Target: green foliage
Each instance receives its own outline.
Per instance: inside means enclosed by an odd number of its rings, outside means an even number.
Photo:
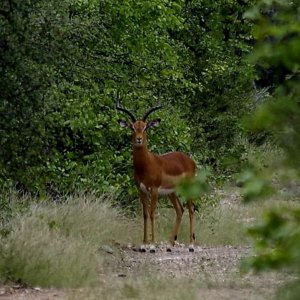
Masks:
[[[12,1],[2,1],[0,9],[1,79],[0,117],[1,138],[0,166],[1,170],[0,181],[2,186],[8,185],[8,180],[19,189],[37,193],[42,197],[47,193],[54,195],[69,192],[77,188],[88,190],[108,191],[118,189],[123,191],[130,186],[130,155],[129,138],[118,129],[117,114],[113,108],[116,100],[113,96],[118,92],[131,109],[143,111],[156,102],[163,86],[168,85],[169,96],[163,95],[159,100],[168,107],[167,100],[183,87],[180,78],[181,68],[178,61],[177,46],[169,37],[168,30],[182,28],[182,19],[176,15],[181,6],[180,2],[169,4],[164,2],[130,1],[116,3],[99,1],[88,2],[76,1]],[[165,144],[161,139],[156,148],[165,151],[175,149],[188,150],[190,140],[185,120],[181,120],[177,108],[169,108],[175,115],[164,118],[171,123],[161,128],[167,133]]]
[[[272,185],[268,182],[264,176],[259,175],[257,170],[246,169],[246,170],[242,172],[239,176],[238,180],[238,184],[242,186],[242,190],[241,191],[243,195],[245,201],[248,202],[255,200],[259,198],[265,198],[271,195],[273,191]]]
[[[261,66],[271,68],[278,78],[277,87],[271,100],[259,107],[250,125],[253,130],[266,130],[272,134],[274,139],[283,151],[283,159],[277,157],[275,162],[271,167],[273,178],[275,172],[288,179],[289,184],[293,183],[299,184],[299,173],[300,120],[299,99],[300,95],[299,82],[299,70],[300,62],[299,58],[300,42],[299,5],[298,1],[260,1],[258,5],[248,12],[246,16],[253,18],[257,24],[254,29],[254,34],[257,40],[257,47],[252,57]],[[292,209],[271,210],[267,213],[262,224],[250,230],[250,234],[256,238],[256,248],[257,256],[250,260],[249,265],[257,270],[272,269],[289,269],[299,274],[300,270],[299,258],[300,236],[299,230],[300,226],[299,209],[291,208]],[[296,299],[298,296],[296,286],[300,284],[298,278],[293,286],[289,286],[290,292],[286,294],[286,299]],[[258,184],[250,192],[255,192],[255,196],[260,195],[263,190]],[[260,181],[256,175],[254,180]]]
[[[260,5],[256,7],[254,11],[258,9],[266,11],[259,17],[254,31],[257,39],[257,49],[252,56],[252,59],[257,61],[261,65],[265,67],[270,67],[281,76],[280,83],[274,94],[274,99],[259,108],[253,121],[252,129],[257,130],[265,129],[272,133],[279,144],[284,150],[287,160],[293,168],[299,168],[299,136],[300,134],[299,121],[300,112],[299,107],[299,97],[300,93],[299,84],[299,66],[300,62],[298,54],[300,50],[300,25],[297,19],[299,15],[298,7],[296,2],[287,3],[284,1],[274,1],[267,5],[267,2],[262,1]],[[250,16],[255,17],[256,14],[249,12]]]
[[[252,36],[250,31],[252,26],[251,22],[244,19],[242,15],[253,1],[204,1],[188,1],[185,10],[187,27],[180,37],[189,50],[190,65],[187,71],[186,75],[194,85],[191,94],[189,117],[193,125],[192,135],[193,139],[192,150],[198,153],[201,162],[212,165],[216,171],[229,174],[236,169],[244,149],[242,145],[238,144],[236,138],[241,132],[239,121],[242,115],[249,111],[249,106],[251,102],[252,94],[253,66],[244,58],[250,53]]]
[[[256,252],[258,256],[248,261],[256,270],[262,270],[267,268],[276,269],[289,267],[298,272],[300,265],[300,256],[299,252],[300,234],[300,210],[293,208],[285,208],[287,209],[275,210],[271,210],[265,214],[263,224],[249,230],[251,236],[256,239]]]
[[[0,185],[36,193],[43,197],[48,193],[54,196],[71,192],[76,189],[103,191],[117,190],[123,195],[134,195],[134,190],[129,172],[131,166],[129,140],[128,135],[120,130],[116,121],[119,116],[113,108],[118,94],[123,104],[140,115],[151,105],[161,102],[166,108],[160,114],[164,121],[160,129],[152,135],[150,145],[154,151],[163,152],[177,150],[194,153],[201,163],[211,163],[218,168],[230,170],[231,165],[238,161],[242,148],[233,142],[239,130],[238,121],[248,104],[251,77],[250,66],[244,59],[250,48],[250,23],[241,17],[248,5],[235,4],[231,1],[195,1],[191,2],[154,0],[150,2],[145,0],[134,1],[130,0],[116,2],[95,0],[89,1],[3,0],[0,6],[0,133]]]
[[[9,204],[8,198],[3,195],[1,195],[0,198],[0,209],[1,213],[0,218],[0,236],[6,234],[6,230],[5,225],[11,216],[12,214],[12,210]]]
[[[200,170],[196,175],[194,178],[181,181],[179,185],[177,186],[177,190],[178,194],[182,197],[184,201],[193,200],[193,201],[196,205],[203,201],[201,198],[203,196],[209,191],[210,187],[208,182],[209,172],[206,170]]]

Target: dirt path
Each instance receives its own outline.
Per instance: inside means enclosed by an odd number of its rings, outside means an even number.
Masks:
[[[242,258],[249,254],[251,249],[248,247],[234,247],[230,246],[216,247],[205,247],[195,246],[195,252],[189,252],[188,249],[182,246],[177,246],[173,248],[172,252],[166,252],[166,246],[159,246],[155,254],[147,252],[148,253],[141,253],[137,251],[126,249],[122,250],[122,260],[119,266],[119,270],[122,270],[124,276],[135,276],[140,272],[144,272],[144,268],[145,266],[152,271],[156,271],[160,276],[165,277],[177,278],[199,276],[205,276],[209,274],[217,280],[222,280],[227,273],[234,273],[238,272],[239,263]]]
[[[155,254],[147,252],[143,253],[134,250],[134,248],[127,247],[120,250],[120,255],[110,254],[108,261],[111,270],[105,274],[100,274],[100,278],[105,278],[102,284],[115,282],[116,286],[121,286],[122,282],[133,282],[138,278],[146,274],[150,274],[158,280],[162,277],[164,280],[175,279],[169,282],[191,282],[196,291],[197,299],[217,300],[222,299],[266,299],[272,297],[278,285],[282,283],[282,278],[277,274],[266,274],[258,276],[251,274],[241,274],[239,270],[241,259],[251,254],[251,247],[237,247],[230,246],[210,247],[203,247],[197,246],[194,253],[189,253],[187,248],[180,246],[175,247],[171,253],[165,251],[165,245],[160,245]],[[18,300],[22,299],[37,300],[51,300],[72,299],[68,291],[33,288],[26,288],[16,285],[12,286],[0,286],[0,300]],[[86,299],[83,294],[81,299]]]
[[[141,253],[127,249],[123,250],[121,263],[119,262],[116,276],[122,277],[137,277],[145,272],[155,273],[158,278],[170,278],[194,281],[198,289],[198,295],[197,299],[206,299],[211,300],[216,299],[266,299],[274,296],[278,286],[284,282],[282,275],[274,273],[254,274],[245,274],[241,273],[240,268],[242,260],[246,257],[251,256],[252,249],[248,246],[231,246],[205,247],[195,246],[195,253],[190,253],[187,248],[180,246],[175,247],[171,253],[166,251],[166,246],[160,246],[155,254],[151,253]]]

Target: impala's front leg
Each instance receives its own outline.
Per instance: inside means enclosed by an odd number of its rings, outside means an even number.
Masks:
[[[158,190],[157,188],[153,188],[151,191],[151,196],[150,211],[151,229],[151,235],[152,233],[151,240],[150,251],[151,253],[155,253],[155,216],[157,204],[158,198]]]
[[[148,243],[148,222],[149,210],[148,199],[147,194],[141,191],[140,192],[140,197],[143,209],[144,228],[144,234],[143,241],[143,245],[141,245],[140,250],[142,252],[146,252],[146,246]]]

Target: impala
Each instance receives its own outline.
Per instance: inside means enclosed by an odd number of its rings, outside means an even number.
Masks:
[[[147,146],[147,130],[159,126],[161,119],[157,119],[146,121],[150,114],[162,107],[160,104],[147,110],[142,119],[137,119],[133,113],[127,109],[121,106],[118,102],[115,108],[125,113],[130,117],[131,122],[124,120],[118,120],[121,127],[132,129],[133,160],[134,174],[135,181],[140,193],[140,199],[142,204],[144,221],[144,234],[143,243],[140,247],[140,251],[145,252],[148,241],[148,219],[150,215],[151,227],[151,237],[150,252],[155,252],[155,214],[159,195],[167,195],[175,209],[176,213],[176,220],[169,240],[170,244],[167,247],[167,251],[171,251],[171,246],[174,246],[177,236],[183,213],[183,208],[175,192],[176,185],[184,178],[191,178],[195,175],[196,165],[194,161],[187,155],[181,152],[173,152],[162,155],[149,152]],[[194,249],[195,235],[193,229],[194,206],[192,200],[188,200],[187,207],[189,212],[190,224],[190,229],[189,236],[190,240],[189,251],[193,253]]]

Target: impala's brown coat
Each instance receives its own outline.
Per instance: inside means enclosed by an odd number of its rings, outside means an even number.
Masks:
[[[196,164],[189,156],[181,152],[173,152],[162,155],[155,154],[148,151],[146,129],[159,125],[160,119],[152,121],[146,123],[145,119],[136,121],[133,114],[131,112],[132,124],[122,120],[119,121],[121,126],[130,128],[134,131],[132,136],[133,152],[134,179],[140,191],[140,196],[143,208],[144,224],[144,236],[143,243],[148,244],[148,219],[150,216],[151,226],[151,243],[155,244],[155,213],[159,195],[167,195],[173,205],[176,212],[176,221],[170,239],[171,245],[174,245],[182,218],[183,210],[181,203],[175,193],[176,185],[184,178],[190,178],[194,176],[196,171]],[[194,208],[191,200],[187,203],[190,219],[190,251],[193,251],[193,244],[195,237],[193,230],[193,220]],[[153,108],[146,113],[146,117],[152,112]],[[126,112],[126,109],[116,106],[121,110]]]

